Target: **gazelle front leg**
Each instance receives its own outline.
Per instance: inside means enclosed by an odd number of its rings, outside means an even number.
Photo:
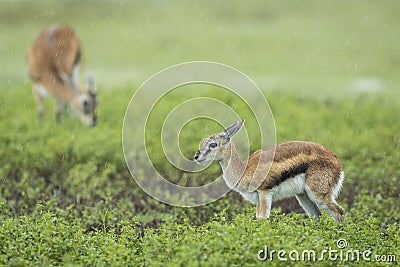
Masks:
[[[34,84],[32,88],[33,93],[37,104],[38,112],[38,120],[39,124],[41,124],[43,120],[45,108],[44,109],[43,97],[40,91],[40,85],[38,84]]]
[[[62,117],[62,116],[66,111],[66,109],[67,107],[65,102],[61,100],[57,99],[56,101],[55,108],[55,119],[57,123],[61,123]]]
[[[267,191],[260,191],[258,192],[259,196],[259,204],[257,205],[258,207],[257,218],[261,218],[264,219],[269,218],[270,214],[271,207],[272,203],[272,193]]]
[[[258,219],[260,215],[260,208],[259,199],[258,202],[256,204],[256,219]]]

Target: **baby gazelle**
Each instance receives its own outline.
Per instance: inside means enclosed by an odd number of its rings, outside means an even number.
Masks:
[[[241,194],[246,199],[256,205],[256,218],[269,218],[271,206],[273,201],[295,196],[300,204],[307,213],[318,221],[321,215],[320,209],[324,210],[334,217],[336,221],[343,222],[345,211],[335,200],[341,188],[344,177],[341,164],[337,156],[319,144],[309,142],[295,141],[283,143],[267,149],[255,151],[246,162],[242,162],[231,139],[243,126],[243,122],[235,122],[224,130],[203,140],[200,145],[200,149],[196,153],[194,158],[197,163],[202,164],[217,160],[222,167],[223,178],[228,186]]]

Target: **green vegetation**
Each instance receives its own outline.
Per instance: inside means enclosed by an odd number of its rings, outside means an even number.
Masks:
[[[331,2],[320,1],[250,2],[229,2],[216,5],[211,2],[102,2],[18,2],[0,2],[0,53],[0,265],[66,265],[107,266],[111,265],[224,266],[229,265],[250,266],[259,264],[258,253],[267,246],[269,250],[299,251],[314,250],[319,257],[323,250],[338,249],[337,240],[344,239],[348,244],[343,250],[372,251],[370,262],[360,259],[363,266],[395,264],[377,262],[377,256],[394,255],[400,261],[400,187],[399,92],[400,19],[396,12],[400,5],[395,1]],[[150,76],[165,67],[190,60],[209,60],[225,63],[242,71],[257,83],[270,103],[275,119],[278,142],[296,139],[319,142],[338,154],[343,163],[346,179],[338,201],[347,211],[345,224],[337,224],[325,213],[319,223],[307,218],[293,200],[278,202],[269,221],[254,220],[255,208],[232,191],[219,200],[203,207],[191,208],[171,207],[155,200],[142,191],[132,179],[125,164],[121,143],[121,132],[124,112],[134,91]],[[98,112],[99,125],[92,129],[84,127],[73,114],[69,114],[59,126],[53,122],[52,101],[47,101],[46,121],[40,128],[36,121],[36,107],[30,90],[25,59],[26,48],[43,26],[54,22],[72,25],[80,37],[84,51],[84,73],[92,72],[96,78],[101,101]],[[196,122],[188,124],[179,140],[184,155],[189,158],[198,147],[198,142],[218,127],[209,120],[208,128]],[[271,261],[262,262],[274,265],[353,265],[354,261],[331,261],[325,254],[325,261],[293,261],[281,262],[276,253]],[[159,154],[159,141],[155,139],[149,149],[153,153],[157,167],[166,174],[176,174]],[[194,95],[192,90],[188,95],[171,95],[159,103],[162,111],[171,110],[178,102]],[[196,174],[194,184],[201,184],[220,171],[216,164],[203,173]],[[233,95],[226,94],[222,99],[236,108],[237,113],[247,116],[248,112]],[[153,114],[151,127],[162,126],[164,117]],[[192,177],[182,173],[174,182],[185,185]],[[216,96],[211,86],[202,93]],[[137,160],[146,159],[138,150]],[[256,142],[251,144],[251,151],[258,148]],[[247,131],[254,130],[250,122]]]

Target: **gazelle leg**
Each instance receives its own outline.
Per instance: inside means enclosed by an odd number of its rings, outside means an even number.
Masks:
[[[329,214],[334,217],[335,221],[341,222],[343,221],[345,212],[343,208],[336,203],[335,198],[337,194],[340,187],[339,183],[341,183],[343,179],[342,173],[333,172],[332,170],[327,169],[322,166],[315,165],[308,169],[306,179],[306,185],[305,190],[309,198],[317,205],[320,210],[325,210]],[[325,181],[332,185],[336,185],[336,189],[325,185],[320,181]]]
[[[256,217],[258,220],[260,213],[260,205],[258,200],[258,203],[256,205]]]
[[[40,92],[39,90],[40,85],[36,84],[34,84],[32,88],[33,93],[37,104],[38,112],[38,122],[41,123],[42,123],[44,115],[45,110],[43,101],[43,97]]]
[[[345,213],[344,209],[333,200],[330,200],[326,203],[325,208],[326,206],[325,211],[332,215],[337,222],[343,222]]]
[[[61,115],[65,113],[66,109],[66,103],[62,101],[58,100],[56,100],[55,113],[55,119],[57,123],[60,123],[61,121]]]
[[[314,216],[316,221],[319,221],[321,214],[321,213],[316,204],[304,193],[305,194],[296,194],[296,198],[301,206],[306,212],[310,217]]]
[[[266,191],[259,191],[259,209],[258,218],[269,218],[270,214],[271,207],[272,203],[272,195],[270,192]]]
[[[325,198],[322,195],[318,196],[306,188],[306,191],[309,198],[317,205],[320,210],[324,210],[333,217],[334,217],[335,220],[339,222],[343,222],[345,212],[343,208],[337,204],[335,200],[333,200],[332,196],[327,195]]]

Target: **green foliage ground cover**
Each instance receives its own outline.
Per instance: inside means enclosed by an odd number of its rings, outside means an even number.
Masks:
[[[42,1],[36,2],[1,2],[1,8],[0,87],[0,265],[64,265],[105,266],[114,265],[221,266],[225,265],[250,266],[262,263],[276,265],[353,265],[355,261],[326,260],[322,261],[281,261],[275,256],[273,261],[259,262],[257,253],[267,246],[269,250],[314,250],[319,256],[324,249],[337,249],[337,241],[342,238],[348,243],[344,250],[372,250],[371,261],[360,260],[363,266],[391,265],[395,263],[377,261],[379,255],[395,255],[398,263],[400,257],[399,216],[400,212],[399,121],[399,24],[394,1],[336,2],[313,1],[306,3],[295,1],[277,2],[237,2],[221,5],[205,2],[186,3],[178,1],[168,5],[161,2],[87,2],[61,1],[56,3]],[[326,213],[318,224],[307,218],[293,201],[279,203],[268,221],[254,220],[255,208],[232,192],[215,202],[202,207],[188,209],[165,205],[146,195],[133,181],[125,164],[121,144],[122,121],[126,106],[140,83],[162,68],[189,60],[209,60],[222,62],[234,66],[255,80],[268,100],[275,118],[278,143],[294,139],[321,142],[340,156],[347,176],[338,202],[347,210],[345,224],[337,224]],[[98,127],[87,129],[71,113],[60,126],[53,123],[51,102],[46,103],[49,112],[43,125],[39,127],[36,121],[36,110],[26,73],[25,50],[42,26],[56,22],[66,23],[76,28],[84,47],[85,70],[92,70],[97,79],[100,99]],[[193,155],[201,139],[209,134],[215,125],[192,124],[178,140],[185,156]],[[186,174],[173,177],[178,184],[201,183],[220,171],[216,165],[194,178]],[[231,94],[223,99],[246,117],[247,112]],[[157,166],[167,175],[176,174],[162,158],[155,157]],[[182,98],[175,97],[162,103],[162,110],[170,110]],[[163,120],[154,116],[153,122],[156,128]],[[160,148],[155,145],[148,150],[158,154]],[[249,123],[247,131],[252,132],[256,129]],[[137,161],[146,159],[138,152]],[[213,88],[205,89],[212,96]],[[256,142],[250,149],[258,149]]]
[[[370,249],[377,255],[399,253],[399,194],[397,157],[399,152],[399,144],[395,134],[400,122],[394,120],[400,108],[392,101],[382,97],[376,98],[361,97],[348,102],[323,103],[314,99],[304,99],[294,94],[283,95],[274,91],[269,94],[280,134],[278,140],[283,141],[294,134],[297,139],[313,140],[325,144],[340,155],[346,172],[346,181],[339,201],[347,210],[346,222],[341,226],[325,215],[319,224],[301,215],[291,213],[283,215],[276,210],[268,221],[262,222],[254,220],[254,208],[241,200],[237,194],[231,193],[214,203],[195,209],[175,208],[160,203],[149,197],[133,182],[125,165],[121,147],[120,122],[111,119],[123,113],[123,108],[115,109],[115,103],[122,107],[128,101],[123,97],[115,98],[114,103],[103,103],[100,109],[103,119],[98,128],[84,129],[73,116],[69,116],[62,125],[55,125],[50,118],[40,129],[33,118],[34,103],[27,94],[28,88],[22,88],[18,91],[3,93],[2,103],[25,102],[27,107],[25,111],[19,113],[19,121],[1,120],[3,129],[14,129],[1,134],[1,249],[1,261],[6,264],[76,264],[89,265],[162,263],[166,261],[172,265],[207,263],[212,265],[249,264],[257,262],[257,252],[266,245],[273,249],[316,249],[317,253],[330,246],[335,249],[336,240],[343,237],[353,249],[365,250]],[[387,102],[376,116],[374,109],[383,102]],[[275,106],[292,106],[283,112],[276,109]],[[1,104],[11,113],[12,105]],[[315,133],[329,130],[331,134],[319,134]],[[104,92],[102,97],[106,97],[112,92]],[[348,140],[358,140],[349,145]]]

